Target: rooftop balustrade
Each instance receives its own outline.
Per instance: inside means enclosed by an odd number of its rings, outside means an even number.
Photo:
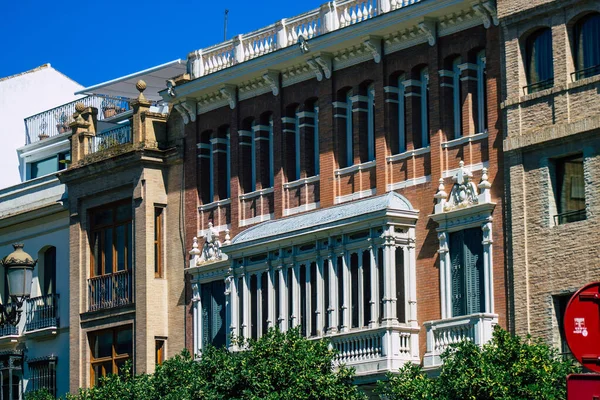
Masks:
[[[330,2],[323,4],[320,8],[311,10],[295,17],[285,19],[256,31],[240,35],[218,44],[202,49],[191,52],[188,56],[188,70],[191,75],[195,79],[261,56],[277,50],[296,45],[301,37],[305,39],[311,39],[322,35],[372,18],[378,15],[418,3],[423,0],[342,0],[338,2]]]
[[[95,96],[89,96],[67,103],[35,115],[25,118],[26,134],[26,144],[30,144],[49,137],[53,137],[60,134],[71,132],[70,124],[73,120],[73,115],[75,112],[75,104],[80,103],[87,107],[94,107],[101,111],[98,115],[98,120],[105,120],[128,111],[130,108],[128,99],[117,99]]]

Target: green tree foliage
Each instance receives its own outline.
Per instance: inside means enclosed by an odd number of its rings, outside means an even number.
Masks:
[[[187,350],[158,366],[154,374],[131,375],[131,366],[126,367],[121,375],[111,375],[103,378],[101,385],[88,389],[81,389],[77,395],[67,395],[67,400],[197,400],[220,400],[224,399],[249,400],[363,400],[366,396],[352,383],[354,370],[344,367],[334,368],[335,353],[324,340],[308,340],[301,335],[299,329],[293,329],[285,333],[273,329],[258,340],[238,340],[237,344],[246,350],[238,352],[230,352],[223,348],[208,347],[204,351],[200,360],[195,361]],[[47,397],[31,397],[30,400],[47,400]]]
[[[566,398],[566,375],[580,371],[573,363],[562,359],[555,350],[540,340],[524,339],[512,335],[496,326],[491,342],[480,347],[467,340],[448,349],[441,357],[444,362],[438,378],[430,378],[416,366],[408,365],[400,369],[399,374],[389,374],[389,381],[379,383],[378,392],[386,396],[388,400],[428,399],[511,400],[534,399],[557,400]]]

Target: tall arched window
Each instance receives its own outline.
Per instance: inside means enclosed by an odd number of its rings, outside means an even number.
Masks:
[[[429,111],[428,107],[429,93],[429,76],[427,66],[420,71],[421,99],[421,147],[425,147],[429,146]]]
[[[42,273],[40,283],[42,295],[56,294],[56,248],[52,246],[47,249],[44,253],[43,259],[44,261]]]
[[[462,136],[462,107],[461,84],[461,71],[459,66],[462,62],[461,57],[456,57],[453,61],[452,65],[453,79],[453,111],[454,133],[454,137],[457,138]]]
[[[594,13],[584,17],[577,22],[574,27],[574,40],[575,76],[575,80],[589,77],[600,73],[600,14]]]
[[[348,90],[345,95],[346,105],[346,166],[350,166],[354,164],[353,159],[354,155],[353,142],[353,114],[352,116],[353,101],[352,100],[353,94],[352,90]]]
[[[525,43],[526,58],[525,62],[527,81],[527,93],[531,93],[549,88],[554,85],[553,61],[552,40],[551,28],[541,28],[528,36]]]

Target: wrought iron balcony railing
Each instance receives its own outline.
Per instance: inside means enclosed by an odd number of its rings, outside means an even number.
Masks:
[[[6,326],[0,327],[0,339],[1,337],[10,336],[14,336],[18,335],[18,327],[10,325],[8,325]]]
[[[552,88],[554,85],[554,78],[552,78],[545,80],[536,82],[523,87],[524,95],[530,94],[544,90]]]
[[[131,125],[123,125],[98,134],[94,137],[90,138],[88,155],[98,152],[103,151],[115,146],[122,144],[129,143],[132,141],[131,130]]]
[[[25,331],[29,332],[32,331],[52,327],[59,327],[59,294],[49,294],[37,297],[26,300],[26,316]]]
[[[570,211],[558,214],[554,216],[555,221],[555,225],[559,225],[571,222],[581,221],[586,219],[586,209]]]
[[[99,276],[88,279],[88,311],[93,311],[127,305],[133,303],[132,276],[131,270],[126,270],[111,274]]]
[[[94,96],[88,96],[62,105],[32,116],[25,118],[26,134],[26,144],[33,143],[46,138],[55,136],[63,133],[67,133],[71,131],[69,125],[73,120],[73,115],[75,111],[75,105],[79,102],[83,103],[86,107],[96,107],[99,111],[98,120],[104,120],[127,111],[130,109],[128,100],[124,99],[117,99]]]
[[[597,65],[586,68],[576,71],[571,74],[572,80],[573,82],[600,74],[600,64],[598,65]]]

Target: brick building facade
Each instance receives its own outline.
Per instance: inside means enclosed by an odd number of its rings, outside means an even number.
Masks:
[[[507,132],[503,144],[505,156],[507,213],[507,255],[510,314],[509,325],[518,334],[531,334],[545,339],[565,352],[569,352],[562,333],[562,316],[570,295],[586,283],[598,280],[600,269],[600,253],[593,239],[599,234],[595,224],[600,205],[598,191],[594,184],[600,168],[598,131],[599,126],[600,50],[599,44],[600,21],[600,7],[597,2],[577,1],[500,1],[498,12],[504,34],[503,63],[506,69],[502,95],[503,125]]]
[[[172,81],[162,95],[171,102],[184,122],[185,229],[187,243],[197,236],[187,274],[191,285],[186,336],[186,347],[198,354],[206,341],[232,346],[228,334],[256,337],[275,324],[284,330],[299,325],[308,337],[329,336],[340,352],[340,360],[357,368],[358,375],[366,379],[397,368],[404,362],[422,362],[429,367],[439,366],[439,353],[451,342],[467,336],[482,344],[489,336],[494,323],[506,324],[503,222],[503,170],[499,111],[500,67],[498,22],[493,2],[354,2],[328,3],[318,9],[189,55],[189,73]]]

